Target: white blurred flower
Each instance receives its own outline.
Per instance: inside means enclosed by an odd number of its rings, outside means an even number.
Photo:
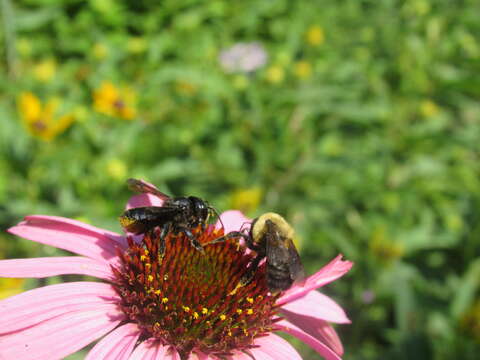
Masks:
[[[263,46],[258,42],[252,42],[250,43],[238,43],[222,51],[219,56],[219,61],[223,69],[227,72],[241,72],[248,73],[256,70],[264,65],[267,61],[268,56]]]

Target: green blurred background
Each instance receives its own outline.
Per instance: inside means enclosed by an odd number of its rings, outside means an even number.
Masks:
[[[120,232],[117,218],[130,194],[124,183],[127,177],[145,178],[170,195],[196,195],[209,200],[220,211],[237,207],[253,217],[268,210],[283,214],[297,229],[303,261],[310,274],[339,253],[356,263],[351,273],[323,290],[346,308],[353,324],[337,327],[346,348],[345,359],[475,359],[480,350],[480,211],[480,2],[476,0],[328,0],[200,1],[196,0],[136,1],[94,0],[1,0],[0,53],[0,227],[5,230],[29,214],[48,214],[74,218]],[[61,251],[0,233],[0,258],[57,256]],[[35,281],[1,280],[1,297],[17,289],[39,286]],[[321,359],[312,351],[296,343],[305,359]]]

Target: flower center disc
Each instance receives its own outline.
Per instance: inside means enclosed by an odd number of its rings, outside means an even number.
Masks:
[[[270,294],[266,285],[265,274],[265,263],[259,266],[252,281],[247,285],[239,287],[239,283],[254,255],[247,254],[244,247],[240,247],[235,240],[205,246],[203,253],[194,248],[187,237],[182,234],[169,234],[166,239],[166,249],[162,260],[158,253],[158,232],[154,235],[145,237],[142,243],[137,243],[128,237],[129,248],[120,255],[122,266],[113,269],[116,277],[115,286],[122,300],[120,306],[130,320],[138,323],[144,334],[144,338],[157,338],[165,345],[173,345],[183,358],[187,358],[191,351],[196,350],[219,356],[231,354],[233,350],[246,350],[253,347],[253,339],[272,331],[276,309],[274,304],[278,296]],[[200,243],[205,244],[223,235],[223,230],[210,226],[203,232],[199,227],[193,232]]]

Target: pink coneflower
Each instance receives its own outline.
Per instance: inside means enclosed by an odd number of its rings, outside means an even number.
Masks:
[[[273,332],[280,331],[289,333],[306,343],[327,359],[339,359],[343,352],[342,345],[335,331],[327,322],[350,323],[341,307],[328,297],[314,290],[344,275],[352,266],[351,262],[336,258],[302,283],[279,295],[270,294],[265,284],[265,266],[260,266],[252,282],[236,291],[231,292],[245,271],[252,254],[232,242],[205,246],[205,254],[195,250],[183,236],[169,236],[164,258],[159,262],[156,238],[135,239],[66,218],[36,215],[26,217],[24,221],[8,230],[13,234],[35,241],[73,252],[81,256],[0,260],[0,277],[44,277],[69,274],[80,274],[101,278],[104,282],[81,281],[51,285],[25,292],[0,302],[0,360],[48,360],[61,359],[98,340],[87,356],[87,360],[118,359],[142,360],[159,359],[226,359],[259,360],[276,359],[293,360],[302,358],[289,343]],[[226,232],[239,229],[247,219],[239,211],[228,211],[221,215],[226,229],[211,226],[204,232],[196,231],[200,242],[208,242]],[[151,195],[142,194],[132,198],[128,205],[139,206],[159,205],[159,200]]]

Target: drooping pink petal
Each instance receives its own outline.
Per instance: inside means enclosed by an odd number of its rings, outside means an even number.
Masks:
[[[126,205],[127,210],[131,208],[151,206],[162,206],[164,200],[162,196],[157,196],[150,193],[140,193],[142,194],[135,195],[130,198]],[[160,192],[156,186],[146,181],[139,179],[135,179],[139,182],[144,184],[147,188],[150,187],[154,192],[159,191]],[[168,197],[167,195],[164,196]]]
[[[338,335],[331,325],[325,321],[318,318],[312,317],[307,315],[299,314],[283,310],[282,315],[292,324],[293,324],[310,335],[324,343],[336,353],[341,356],[343,353],[343,346]]]
[[[189,357],[188,360],[217,360],[211,357],[210,357],[204,353],[203,353],[199,351],[194,351],[196,352],[192,352]]]
[[[277,335],[271,333],[267,336],[255,339],[254,344],[261,347],[251,349],[249,350],[256,360],[302,360],[301,356],[298,353],[292,345],[282,338]]]
[[[154,339],[150,339],[143,342],[138,345],[128,360],[177,360],[181,360],[176,350],[172,347],[163,345],[158,341]]]
[[[309,293],[294,301],[282,305],[280,311],[288,310],[290,312],[336,323],[342,323],[346,324],[351,322],[346,315],[344,311],[337,303],[327,296],[317,291],[310,291]]]
[[[341,360],[341,357],[335,353],[335,352],[322,342],[305,332],[303,330],[286,320],[282,320],[276,324],[279,329],[296,337],[303,342],[308,345],[316,351],[321,355],[327,360]]]
[[[1,321],[0,334],[4,334],[23,329],[40,323],[44,321],[66,313],[84,310],[93,310],[101,306],[108,310],[113,310],[117,308],[117,304],[120,300],[113,287],[108,284],[92,282],[74,282],[51,285],[31,290],[0,301],[0,317]]]
[[[164,201],[157,197],[157,196],[150,194],[139,194],[131,197],[127,203],[126,208],[127,210],[133,208],[142,207],[153,206],[157,206],[161,207],[162,206]]]
[[[243,227],[247,226],[252,220],[246,217],[241,211],[235,210],[228,210],[219,215],[225,227],[224,230],[225,234],[232,231],[239,231]],[[216,224],[216,228],[220,228],[222,225],[219,219]]]
[[[128,323],[117,328],[106,336],[91,349],[85,359],[86,360],[127,360],[132,352],[141,332],[137,324]]]
[[[119,247],[123,248],[127,245],[125,239],[120,235],[82,223],[78,221],[60,217],[35,215],[36,216],[27,216],[24,221],[13,227],[7,230],[13,234],[34,241],[44,244],[49,245],[97,260],[104,261],[116,260],[116,248]]]
[[[0,277],[25,278],[25,277],[36,278],[41,278],[60,275],[70,274],[74,274],[92,276],[107,280],[111,280],[113,275],[110,267],[105,261],[100,261],[85,257],[72,256],[66,257],[50,257],[40,258],[22,259],[0,260]]]
[[[73,353],[99,338],[110,331],[117,326],[124,317],[124,314],[117,310],[109,310],[101,309],[88,311],[70,312],[50,319],[20,331],[6,335],[0,336],[0,359],[31,360],[51,360],[62,359],[68,355]]]
[[[353,262],[341,260],[342,255],[338,255],[336,258],[317,272],[309,277],[301,284],[295,285],[284,293],[276,303],[280,305],[287,303],[302,297],[310,291],[325,285],[339,278],[349,271],[353,265]]]

